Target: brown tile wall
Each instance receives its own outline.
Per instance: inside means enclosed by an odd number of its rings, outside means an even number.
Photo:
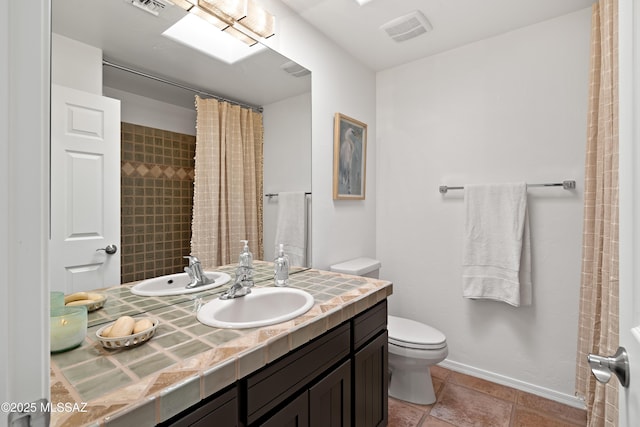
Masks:
[[[195,145],[195,136],[188,135],[126,123],[121,124],[121,239],[122,252],[121,281],[125,283],[172,273],[182,272],[186,262],[182,257],[190,253]]]

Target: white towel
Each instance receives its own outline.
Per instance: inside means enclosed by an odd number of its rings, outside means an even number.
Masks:
[[[463,297],[475,299],[491,299],[505,302],[517,307],[531,304],[532,296],[530,238],[527,208],[527,192],[525,183],[508,183],[510,184],[465,185],[465,225],[463,263]]]
[[[306,266],[306,215],[306,197],[304,192],[282,192],[278,194],[278,213],[275,237],[275,253],[278,253],[279,244],[283,244],[285,253],[288,255],[291,266]]]

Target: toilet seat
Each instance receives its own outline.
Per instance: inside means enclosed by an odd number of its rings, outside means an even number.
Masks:
[[[389,343],[406,348],[422,350],[438,350],[446,347],[446,338],[443,333],[432,327],[416,321],[404,318],[388,315],[388,327]]]

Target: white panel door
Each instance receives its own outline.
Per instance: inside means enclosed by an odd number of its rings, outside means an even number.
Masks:
[[[619,4],[620,78],[619,90],[620,98],[620,345],[626,349],[628,355],[630,368],[630,379],[628,387],[620,387],[619,392],[619,427],[630,427],[640,425],[640,83],[637,76],[640,75],[640,34],[637,30],[640,26],[640,3],[635,0],[621,0]]]
[[[51,110],[51,226],[50,257],[51,289],[70,293],[120,284],[120,101],[57,85],[52,85]]]

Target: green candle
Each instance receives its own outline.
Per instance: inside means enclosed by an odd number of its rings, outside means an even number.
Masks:
[[[58,291],[51,291],[50,294],[50,308],[52,309],[58,307],[62,307],[65,305],[64,300],[64,292]]]
[[[85,306],[68,307],[64,306],[62,307],[56,307],[51,309],[50,326],[50,348],[51,352],[59,352],[69,350],[78,346],[83,342],[86,335],[87,327],[87,310]]]

